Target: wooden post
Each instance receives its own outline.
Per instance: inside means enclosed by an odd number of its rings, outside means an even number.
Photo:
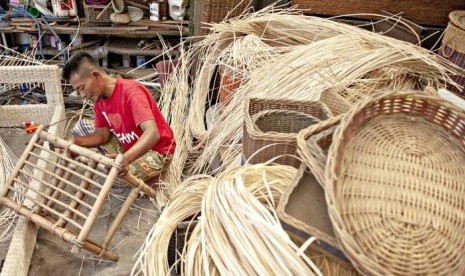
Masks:
[[[121,207],[121,208],[108,230],[103,242],[102,246],[105,250],[106,249],[111,241],[115,233],[119,227],[122,221],[129,210],[131,206],[137,198],[140,190],[139,188],[132,188],[131,192],[130,193],[126,199]]]

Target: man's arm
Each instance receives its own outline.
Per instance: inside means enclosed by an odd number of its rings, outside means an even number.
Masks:
[[[126,173],[128,165],[142,156],[150,150],[151,150],[154,145],[158,142],[160,138],[157,125],[154,120],[148,120],[140,123],[140,128],[142,129],[143,133],[139,139],[128,151],[124,153],[124,167],[122,173]]]
[[[78,136],[74,137],[74,143],[77,145],[84,147],[90,148],[106,144],[110,141],[111,134],[110,130],[106,127],[102,128],[98,128],[92,133],[88,135],[84,136]]]

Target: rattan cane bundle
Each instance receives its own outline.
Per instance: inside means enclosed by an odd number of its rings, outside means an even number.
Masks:
[[[326,196],[329,214],[338,240],[346,254],[361,273],[372,275],[458,275],[465,269],[465,236],[463,232],[465,225],[465,113],[455,106],[436,97],[405,91],[377,97],[360,105],[343,118],[333,137],[333,143],[329,151],[326,169]]]

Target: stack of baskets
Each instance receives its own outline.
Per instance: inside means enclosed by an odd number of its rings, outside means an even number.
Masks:
[[[465,11],[455,11],[449,14],[449,18],[450,20],[444,34],[439,54],[463,69],[465,69]],[[462,88],[451,86],[447,88],[464,98],[465,98],[465,72],[461,75],[451,76],[453,80],[463,87]]]
[[[295,157],[297,149],[296,138],[298,132],[307,127],[332,116],[331,112],[323,103],[319,102],[287,100],[279,100],[251,98],[246,106],[245,113],[245,119],[242,142],[244,159],[250,164],[262,163],[270,161],[280,164],[287,165],[299,168],[301,161]]]
[[[465,237],[462,232],[465,225],[465,111],[437,96],[416,91],[394,91],[366,100],[345,115],[331,118],[301,131],[298,136],[299,152],[305,164],[301,169],[299,182],[284,193],[278,212],[281,219],[299,230],[341,249],[359,272],[369,275],[465,275]],[[314,198],[316,194],[316,179],[324,190],[327,207],[323,208],[319,199],[308,200],[309,205],[299,211],[289,203],[299,198]],[[318,220],[326,216],[326,208],[338,244],[330,243],[331,232]],[[311,208],[324,209],[319,218],[308,219]],[[303,177],[306,166],[310,167],[313,175]]]

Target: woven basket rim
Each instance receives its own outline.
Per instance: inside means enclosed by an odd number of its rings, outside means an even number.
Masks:
[[[343,117],[340,125],[334,134],[325,173],[326,179],[326,198],[328,205],[328,210],[334,229],[337,239],[344,250],[347,256],[357,268],[361,272],[365,274],[395,274],[395,271],[391,271],[370,256],[364,253],[365,250],[359,245],[345,224],[341,214],[341,207],[336,200],[338,196],[336,191],[337,185],[340,185],[340,165],[338,162],[344,155],[344,145],[356,136],[357,131],[353,125],[353,119],[364,110],[369,107],[375,106],[383,101],[392,100],[402,100],[407,99],[416,102],[418,101],[429,106],[437,106],[441,107],[440,111],[452,117],[457,119],[456,124],[448,128],[452,128],[459,124],[458,120],[465,124],[465,112],[456,106],[436,96],[423,94],[418,93],[421,91],[392,91],[387,94],[383,94],[373,98],[366,100]],[[356,122],[362,129],[365,122],[384,116],[391,116],[389,115],[380,113],[379,117],[374,114],[362,122]],[[400,113],[406,113],[416,117],[424,118],[418,114],[410,114],[408,109],[402,109]],[[442,125],[438,122],[434,122],[426,120],[424,121],[433,125],[446,128],[449,127]],[[454,136],[462,135],[463,129],[461,133],[456,133],[453,128],[448,131]],[[460,259],[461,269],[465,268],[464,259]],[[464,139],[463,137],[461,146],[465,155]],[[346,133],[350,133],[351,137],[346,137]],[[398,252],[399,256],[403,255],[402,252]]]
[[[249,98],[246,105],[245,110],[244,122],[247,132],[251,138],[258,139],[262,139],[271,141],[294,142],[296,138],[298,133],[291,133],[293,134],[285,133],[269,133],[258,131],[254,128],[255,122],[252,118],[255,114],[249,114],[249,107],[252,102],[259,102],[268,103],[279,102],[297,104],[305,105],[306,104],[311,104],[320,105],[320,108],[329,115],[331,115],[331,113],[324,103],[316,101],[309,101],[291,100],[281,99],[259,98]],[[292,110],[282,110],[282,109],[278,111],[294,111]],[[271,111],[274,109],[269,109],[266,111]],[[300,112],[298,112],[304,114],[306,113]],[[319,119],[313,116],[312,117]]]
[[[455,10],[457,11],[452,11],[449,15],[449,19],[454,25],[463,30],[465,30],[465,10]]]
[[[289,137],[291,137],[295,139],[298,133],[299,132],[293,133],[288,133],[273,131],[267,131],[265,132],[260,129],[256,124],[256,123],[259,119],[269,115],[282,114],[286,114],[296,116],[304,117],[316,121],[314,122],[319,122],[321,121],[317,118],[311,115],[302,112],[290,110],[263,110],[251,116],[252,122],[252,132],[249,132],[249,134],[269,134],[274,136],[275,135],[289,135]]]

